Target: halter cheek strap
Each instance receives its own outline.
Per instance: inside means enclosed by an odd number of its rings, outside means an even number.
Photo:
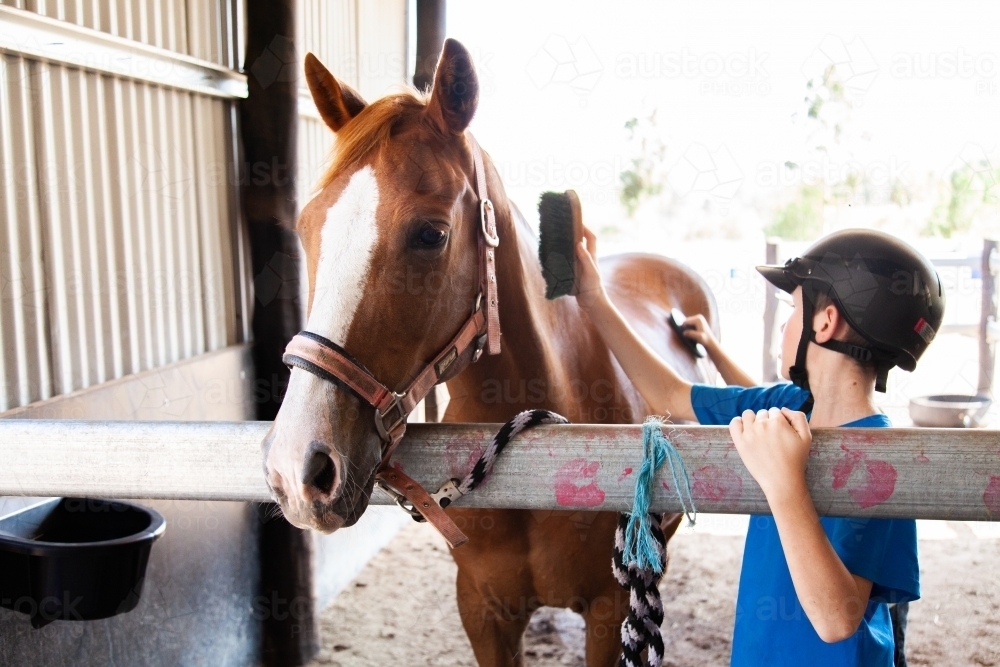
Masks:
[[[495,249],[499,246],[493,202],[487,196],[486,172],[480,147],[472,135],[467,134],[472,149],[476,178],[476,188],[480,199],[479,210],[481,233],[478,237],[478,245],[480,256],[480,292],[485,299],[487,353],[494,356],[500,352],[500,327],[499,323]]]
[[[476,362],[485,348],[489,355],[500,354],[500,337],[495,250],[499,245],[494,205],[488,196],[485,166],[481,149],[470,133],[466,133],[473,158],[478,215],[479,292],[471,315],[447,345],[417,375],[401,392],[392,391],[342,347],[314,332],[304,331],[294,336],[286,348],[283,360],[286,365],[304,370],[346,389],[375,409],[375,426],[383,442],[382,461],[376,476],[376,482],[409,512],[417,511],[441,532],[452,548],[462,545],[468,539],[422,487],[403,473],[389,465],[390,458],[405,432],[407,417],[435,385],[461,371],[454,363],[472,348],[470,362]]]

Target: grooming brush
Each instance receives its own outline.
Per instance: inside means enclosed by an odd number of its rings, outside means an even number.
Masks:
[[[539,231],[539,257],[546,286],[546,298],[551,300],[566,295],[576,295],[578,291],[575,266],[576,258],[576,248],[583,237],[582,211],[579,198],[573,189],[563,193],[547,192],[542,194],[539,203],[540,226]]]
[[[687,319],[683,312],[676,308],[672,308],[668,320],[671,327],[684,343],[697,358],[704,358],[706,355],[706,351],[702,344],[684,335],[684,331],[694,328],[692,325],[684,325],[683,322]]]

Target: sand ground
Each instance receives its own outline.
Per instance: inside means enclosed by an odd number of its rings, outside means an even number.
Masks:
[[[429,526],[413,524],[404,528],[322,615],[323,649],[310,667],[335,664],[344,667],[407,665],[476,666],[475,660],[461,624],[454,598],[455,566],[442,539]],[[921,525],[920,551],[923,598],[911,605],[907,655],[911,665],[1000,666],[1000,539],[993,538],[997,527],[957,522],[930,522]],[[697,667],[728,664],[734,605],[743,541],[738,528],[713,534],[684,530],[670,542],[670,567],[661,587],[665,605],[664,633],[667,645],[666,666]],[[544,608],[535,614],[524,640],[527,666],[584,665],[582,619],[569,611]]]

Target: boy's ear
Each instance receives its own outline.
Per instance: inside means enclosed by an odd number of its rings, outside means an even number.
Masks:
[[[835,305],[829,303],[826,307],[818,311],[814,314],[813,327],[815,334],[817,343],[824,343],[834,338],[839,334],[843,334],[847,331],[840,331],[848,326],[846,320],[841,316]]]

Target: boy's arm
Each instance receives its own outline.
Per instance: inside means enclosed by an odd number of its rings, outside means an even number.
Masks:
[[[691,383],[682,378],[637,335],[608,297],[603,287],[596,263],[596,238],[590,230],[585,228],[585,240],[577,247],[578,303],[588,315],[625,372],[654,412],[668,415],[675,419],[695,421],[696,417],[691,402]]]
[[[733,385],[747,387],[756,386],[756,382],[738,366],[724,350],[713,334],[704,316],[699,314],[688,317],[683,324],[689,328],[684,331],[685,336],[702,344],[727,385]]]
[[[864,617],[873,582],[848,571],[825,534],[806,485],[805,468],[811,442],[809,426],[803,413],[773,408],[755,414],[749,410],[731,422],[730,430],[741,458],[764,492],[773,515],[796,593],[806,614],[820,638],[826,642],[838,642],[853,635]]]

